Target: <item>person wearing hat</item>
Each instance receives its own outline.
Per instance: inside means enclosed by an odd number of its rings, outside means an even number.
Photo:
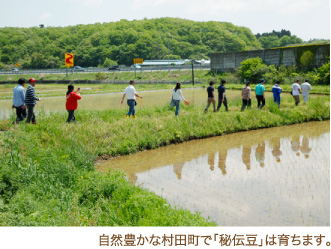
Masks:
[[[280,107],[280,102],[281,100],[280,95],[282,91],[282,88],[278,85],[280,85],[280,81],[277,81],[275,85],[274,87],[273,85],[272,91],[274,99],[274,102],[277,103],[278,107]]]
[[[262,109],[265,105],[265,86],[264,88],[263,83],[265,83],[265,80],[263,79],[261,79],[259,84],[255,87],[255,92],[258,104],[258,106],[257,104],[258,109]]]
[[[32,124],[36,124],[36,121],[34,112],[34,108],[36,104],[36,101],[40,101],[41,99],[36,97],[35,95],[35,91],[34,86],[35,88],[36,81],[34,78],[30,78],[28,82],[29,82],[29,85],[26,91],[25,102],[28,112],[26,123],[30,123],[32,120]]]
[[[18,85],[13,89],[13,103],[12,108],[15,108],[16,110],[16,120],[12,123],[15,124],[19,124],[19,122],[24,120],[26,117],[27,116],[26,107],[24,103],[25,97],[25,91],[24,87],[25,83],[25,79],[24,78],[20,78],[18,81]]]

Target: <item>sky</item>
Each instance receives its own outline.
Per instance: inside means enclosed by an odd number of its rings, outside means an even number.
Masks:
[[[116,0],[58,0],[54,1],[42,0],[0,0],[0,27],[31,27],[43,24],[46,26],[70,26],[80,24],[88,24],[108,22],[115,22],[122,19],[131,20],[140,20],[144,18],[176,17],[196,21],[222,21],[233,23],[234,25],[247,27],[254,33],[272,32],[272,30],[280,31],[282,29],[290,30],[292,34],[297,36],[305,41],[315,38],[320,39],[330,39],[330,0]]]

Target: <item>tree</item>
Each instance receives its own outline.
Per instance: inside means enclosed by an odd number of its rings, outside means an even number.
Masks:
[[[85,66],[97,66],[100,60],[104,62],[107,58],[116,61],[120,64],[131,65],[134,58],[154,59],[167,58],[168,52],[168,34],[171,33],[169,40],[170,53],[176,58],[202,57],[207,59],[209,54],[213,52],[225,52],[240,51],[250,49],[260,49],[261,45],[249,29],[222,22],[197,22],[176,18],[159,18],[155,19],[135,21],[122,20],[118,22],[113,22],[100,24],[80,25],[65,27],[47,27],[43,26],[28,28],[0,28],[0,61],[8,66],[19,60],[24,60],[25,67],[51,67],[63,64],[64,53],[69,52],[75,53],[75,65]],[[36,54],[42,56],[36,58]]]
[[[259,42],[261,43],[263,48],[265,49],[269,49],[274,47],[278,47],[280,45],[279,40],[277,36],[271,36],[267,37],[263,36],[259,38]]]
[[[314,65],[314,56],[313,52],[312,52],[308,50],[303,53],[300,58],[300,69],[307,72],[308,71],[312,70]]]
[[[329,85],[330,83],[330,61],[324,64],[317,70],[318,74],[317,81],[319,84],[324,84]]]
[[[244,80],[248,80],[254,82],[258,82],[259,79],[266,73],[274,69],[274,67],[272,66],[268,66],[264,64],[261,58],[249,58],[242,62],[241,61],[241,65],[238,69],[238,73],[241,79]]]
[[[115,61],[108,58],[106,58],[103,64],[104,67],[109,67],[113,65],[117,65],[119,64]]]

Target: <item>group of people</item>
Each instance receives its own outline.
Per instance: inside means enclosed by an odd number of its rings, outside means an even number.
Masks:
[[[214,112],[218,112],[223,102],[226,111],[228,111],[227,99],[225,93],[226,89],[225,85],[227,81],[223,79],[218,89],[218,104],[216,109],[216,102],[214,84],[216,84],[212,81],[208,84],[210,85],[207,89],[208,98],[206,107],[204,111],[206,113],[211,103],[213,104]],[[307,78],[304,83],[300,85],[300,80],[297,80],[296,83],[293,83],[291,89],[291,94],[295,101],[296,107],[300,101],[300,92],[302,92],[303,99],[305,105],[309,98],[309,92],[312,88]],[[255,88],[255,93],[257,101],[257,105],[258,109],[262,109],[265,105],[265,88],[264,86],[265,80],[261,79],[259,83]],[[242,104],[241,111],[243,111],[246,107],[250,109],[251,107],[251,93],[250,82],[248,81],[242,89]],[[272,88],[272,90],[274,101],[280,107],[281,98],[280,96],[283,90],[280,86],[280,81],[277,81],[275,85]]]
[[[121,103],[122,104],[126,96],[127,98],[127,105],[129,106],[129,110],[127,114],[126,113],[126,118],[130,118],[131,114],[134,120],[135,118],[136,120],[135,109],[136,104],[137,106],[136,97],[143,98],[143,96],[139,95],[134,88],[135,82],[134,80],[130,80],[130,84],[125,90],[122,98]],[[181,83],[176,83],[176,85],[174,89],[173,88],[171,103],[169,104],[173,107],[176,107],[175,112],[175,116],[179,116],[180,105],[180,101],[183,100],[186,105],[189,105],[190,101],[185,99],[182,93],[181,88]]]
[[[13,123],[13,124],[17,124],[22,121],[26,118],[26,123],[28,123],[32,122],[32,124],[36,124],[36,120],[34,112],[35,104],[36,106],[36,101],[41,101],[41,99],[36,97],[35,95],[35,91],[34,87],[37,81],[33,78],[28,79],[29,85],[26,91],[25,92],[24,86],[26,82],[25,78],[20,78],[18,81],[18,85],[14,88],[13,93],[13,103],[12,108],[17,110],[16,111],[16,119]]]
[[[32,78],[28,81],[29,85],[25,93],[24,85],[26,81],[23,77],[18,80],[18,84],[13,91],[13,104],[12,108],[16,108],[16,119],[13,123],[17,124],[27,118],[26,122],[29,123],[36,124],[36,118],[34,112],[36,101],[40,101],[42,99],[35,97],[35,88],[36,80]],[[228,107],[226,95],[226,80],[222,79],[219,87],[218,88],[218,104],[216,109],[216,102],[214,85],[215,83],[211,81],[207,90],[208,98],[207,105],[204,111],[206,113],[211,103],[213,106],[214,112],[218,111],[223,104],[226,111],[228,111]],[[81,99],[79,87],[75,92],[74,87],[71,83],[66,94],[66,107],[68,114],[67,123],[76,122],[76,119],[74,113],[78,106],[77,101]],[[143,96],[139,95],[134,88],[135,82],[134,80],[130,80],[130,85],[125,90],[121,101],[121,105],[127,96],[127,105],[129,106],[129,110],[125,117],[129,119],[132,114],[133,119],[136,119],[135,108],[137,104],[136,97],[143,98]],[[309,96],[309,92],[312,88],[307,78],[304,83],[300,86],[300,80],[297,80],[292,86],[291,93],[295,101],[295,105],[298,105],[300,101],[300,92],[302,92],[304,103],[307,103]],[[181,89],[181,83],[176,83],[176,85],[172,92],[171,106],[176,107],[175,116],[179,116],[180,102],[182,99],[188,106],[190,102],[184,98]],[[255,88],[255,93],[257,101],[257,105],[258,109],[262,109],[265,105],[265,88],[264,86],[265,80],[261,79],[259,84]],[[251,93],[250,82],[247,82],[242,89],[242,103],[241,112],[246,108],[251,108]],[[279,107],[281,99],[280,96],[283,90],[280,86],[280,81],[277,81],[272,90],[274,101]]]
[[[18,84],[13,90],[13,103],[12,108],[16,110],[16,118],[13,124],[18,124],[26,118],[26,123],[37,124],[34,109],[37,103],[36,101],[41,101],[41,98],[37,98],[35,94],[35,90],[34,88],[36,84],[36,80],[33,78],[28,79],[29,85],[25,92],[24,86],[27,81],[23,78],[18,79]],[[77,89],[77,91],[74,91],[74,86],[70,84],[68,87],[68,91],[66,94],[66,108],[68,112],[68,117],[66,122],[68,123],[72,121],[76,121],[74,113],[78,106],[77,100],[81,100],[80,92],[80,88]]]

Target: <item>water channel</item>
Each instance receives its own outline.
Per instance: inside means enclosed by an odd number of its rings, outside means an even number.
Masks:
[[[97,164],[97,170],[106,172],[110,169],[120,169],[125,171],[129,180],[135,184],[166,198],[171,205],[199,212],[205,217],[209,217],[220,226],[329,226],[330,216],[330,121],[324,121],[244,132],[217,137],[193,141],[142,152],[132,155],[111,159]]]

